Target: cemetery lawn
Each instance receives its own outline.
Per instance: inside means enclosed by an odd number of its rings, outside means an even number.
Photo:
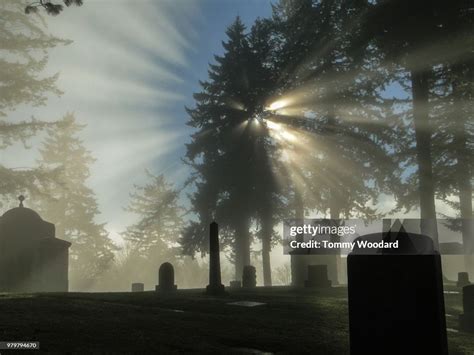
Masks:
[[[341,287],[324,290],[304,290],[296,291],[286,287],[269,288],[259,288],[254,291],[231,291],[227,296],[220,298],[205,296],[202,290],[181,290],[172,295],[161,295],[154,292],[132,293],[54,293],[14,295],[0,294],[0,341],[40,341],[42,353],[82,353],[99,352],[186,353],[197,352],[223,354],[294,353],[349,354],[347,300],[347,288]],[[465,333],[448,331],[450,354],[471,354],[474,350],[474,336]],[[446,294],[447,327],[457,330],[457,317],[462,310],[460,294]],[[253,307],[245,307],[227,304],[239,301],[252,301],[266,304]],[[455,287],[446,290],[460,291]]]

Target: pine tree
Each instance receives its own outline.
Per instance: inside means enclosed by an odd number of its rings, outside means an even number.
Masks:
[[[183,210],[179,203],[180,191],[175,189],[172,184],[168,183],[163,175],[156,176],[147,171],[148,182],[144,186],[135,185],[134,190],[130,195],[130,202],[126,210],[136,215],[138,219],[135,223],[127,227],[122,235],[130,250],[129,255],[125,260],[126,264],[121,278],[128,276],[136,280],[141,280],[147,283],[156,283],[156,271],[161,263],[170,262],[175,266],[176,277],[187,284],[192,284],[192,281],[186,279],[181,271],[194,263],[195,271],[199,271],[198,263],[180,255],[179,241],[183,225]]]
[[[125,240],[131,243],[136,251],[143,257],[149,259],[163,259],[172,255],[176,254],[179,239],[183,223],[182,215],[183,213],[182,209],[179,205],[179,191],[174,189],[172,185],[168,183],[163,175],[156,176],[147,171],[146,173],[150,182],[143,186],[135,185],[135,189],[131,196],[131,200],[129,205],[126,210],[135,214],[139,217],[138,221],[127,228],[123,235]]]
[[[199,221],[191,223],[186,230],[182,242],[185,251],[192,253],[196,251],[207,252],[207,226],[214,218],[220,223],[224,245],[231,246],[235,269],[235,277],[240,280],[243,266],[250,264],[250,252],[253,237],[250,232],[251,223],[258,219],[273,223],[273,214],[265,215],[261,213],[264,207],[270,207],[276,187],[272,181],[268,153],[273,149],[266,133],[267,127],[262,123],[261,116],[275,78],[271,65],[270,29],[265,21],[258,20],[248,35],[242,22],[238,18],[226,31],[228,40],[223,43],[224,51],[223,56],[215,56],[216,64],[210,64],[209,80],[201,83],[202,91],[194,95],[197,107],[187,110],[191,118],[189,124],[198,130],[192,141],[187,147],[187,161],[195,170],[192,181],[196,184],[197,190],[191,198],[195,211],[199,217]],[[266,284],[271,284],[269,257],[273,227],[265,223],[265,232],[261,234],[265,266]]]
[[[37,13],[39,8],[43,8],[49,16],[50,15],[55,16],[62,12],[65,7],[61,4],[55,3],[50,0],[38,0],[38,1],[31,3],[25,7],[25,14]],[[82,6],[84,0],[63,0],[64,5],[68,7],[72,5]]]
[[[55,224],[57,236],[71,242],[72,246],[70,250],[71,260],[71,278],[72,288],[90,287],[89,283],[100,278],[113,261],[115,246],[109,237],[104,224],[95,221],[100,212],[94,193],[86,184],[90,174],[89,167],[95,160],[84,146],[78,135],[85,126],[78,123],[73,114],[67,114],[58,123],[57,127],[48,129],[48,134],[40,150],[41,157],[38,163],[43,167],[50,169],[55,169],[57,175],[54,182],[44,183],[38,189],[43,193],[32,201],[38,200],[38,209],[44,218]]]
[[[474,119],[474,61],[472,53],[474,49],[473,30],[474,20],[468,2],[462,1],[455,1],[443,15],[443,24],[446,40],[441,42],[445,58],[441,58],[442,65],[435,67],[432,85],[432,109],[430,113],[434,124],[437,128],[433,133],[434,174],[437,182],[437,197],[449,203],[457,212],[462,221],[456,224],[456,229],[461,232],[465,253],[470,254],[474,253],[474,244],[473,239],[474,227],[472,179],[474,172],[474,127],[472,123]],[[469,265],[470,258],[466,258],[467,271],[474,265]],[[458,195],[458,199],[453,201],[450,197]]]
[[[393,148],[394,131],[387,121],[391,102],[380,95],[389,79],[380,66],[381,56],[368,33],[360,23],[370,7],[366,1],[345,1],[281,0],[274,5],[272,18],[280,45],[277,49],[276,62],[280,72],[279,89],[280,100],[290,102],[288,109],[275,110],[276,119],[294,132],[297,138],[286,146],[289,184],[288,203],[289,217],[303,219],[307,211],[317,211],[334,219],[356,217],[369,219],[377,217],[378,211],[368,206],[376,202],[380,193],[391,189],[397,182],[397,164],[390,152]],[[295,285],[300,285],[304,282],[305,263],[300,256],[292,256],[292,280]],[[330,278],[336,279],[337,258],[328,257],[325,262],[330,263]]]
[[[0,35],[2,39],[0,43],[0,49],[4,54],[0,59],[0,149],[3,149],[17,142],[22,142],[25,146],[28,139],[35,135],[38,131],[52,125],[33,119],[14,122],[3,119],[12,111],[22,104],[28,104],[34,106],[45,105],[48,95],[62,95],[55,85],[58,75],[44,76],[43,73],[48,61],[47,51],[57,46],[68,44],[69,42],[47,34],[43,20],[39,15],[27,16],[24,12],[24,2],[15,0],[3,0],[0,4],[0,11],[2,15],[0,21]],[[41,180],[47,180],[52,177],[48,172],[37,169],[19,170],[9,169],[0,164],[0,194],[15,193],[19,190],[34,189],[34,182]]]

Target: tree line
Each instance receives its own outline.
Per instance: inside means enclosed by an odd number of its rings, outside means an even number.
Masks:
[[[209,66],[208,78],[201,82],[201,91],[194,95],[195,105],[188,109],[189,125],[196,129],[187,148],[186,161],[194,171],[190,180],[196,188],[190,199],[197,219],[188,225],[181,239],[185,253],[207,252],[206,227],[213,218],[221,223],[225,243],[232,252],[236,278],[240,278],[242,267],[250,262],[252,241],[260,243],[265,285],[271,285],[271,268],[269,254],[273,245],[278,242],[273,229],[277,221],[292,217],[303,218],[311,210],[331,218],[361,217],[370,219],[382,216],[374,207],[382,194],[393,195],[397,202],[396,210],[419,208],[422,233],[432,236],[438,245],[435,199],[448,202],[463,219],[461,229],[466,252],[472,252],[473,219],[472,206],[473,133],[473,10],[467,1],[411,1],[281,0],[274,3],[271,19],[257,19],[248,30],[238,17],[227,29],[223,50]]]
[[[463,219],[460,228],[466,250],[472,253],[473,217],[472,213],[474,45],[472,8],[467,0],[444,1],[280,0],[272,4],[272,17],[256,20],[248,29],[238,17],[228,28],[222,51],[209,66],[208,77],[201,81],[201,91],[194,95],[195,104],[187,109],[188,123],[195,130],[186,148],[185,162],[192,171],[188,181],[190,209],[187,216],[180,202],[184,191],[169,184],[164,176],[149,174],[147,184],[135,187],[128,209],[139,219],[122,233],[130,247],[123,260],[117,260],[117,247],[110,240],[105,225],[95,221],[100,212],[94,193],[87,185],[92,156],[80,140],[81,126],[71,113],[59,120],[46,122],[33,118],[16,122],[0,119],[0,149],[19,143],[25,144],[40,132],[47,132],[36,168],[13,169],[0,165],[0,193],[6,198],[26,189],[45,218],[55,222],[60,235],[73,242],[71,267],[82,283],[101,277],[107,269],[124,270],[132,264],[137,272],[153,265],[159,259],[169,259],[195,269],[199,265],[183,255],[207,254],[208,225],[213,219],[220,223],[223,246],[235,266],[235,277],[239,279],[244,265],[250,264],[257,253],[261,258],[265,285],[272,285],[271,249],[280,241],[274,227],[284,218],[301,218],[314,211],[331,218],[357,217],[371,219],[382,217],[375,207],[383,194],[393,196],[398,204],[393,212],[419,208],[423,232],[437,240],[435,200],[446,201]],[[21,104],[45,105],[49,94],[62,95],[56,86],[57,74],[46,78],[41,73],[48,62],[48,50],[70,42],[47,34],[40,14],[23,1],[3,0],[0,49],[17,60],[0,57],[0,114],[3,118]],[[44,3],[34,5],[53,15]]]

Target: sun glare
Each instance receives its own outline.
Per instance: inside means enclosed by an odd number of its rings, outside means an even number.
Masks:
[[[280,109],[286,106],[287,106],[287,102],[284,100],[278,100],[269,105],[266,109],[267,110],[271,111],[275,111]]]
[[[281,125],[276,123],[269,120],[266,120],[266,124],[269,129],[273,130],[278,131],[282,129]]]

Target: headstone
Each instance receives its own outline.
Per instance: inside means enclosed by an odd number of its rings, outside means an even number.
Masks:
[[[158,279],[159,284],[157,285],[155,289],[156,291],[165,292],[169,292],[176,291],[177,287],[174,283],[174,269],[171,263],[167,262],[165,262],[160,266],[159,271],[159,281]]]
[[[374,242],[398,242],[398,247],[366,248],[359,248],[357,244],[348,257],[348,284],[349,306],[350,355],[383,354],[448,354],[441,262],[440,256],[434,249],[433,242],[429,237],[415,234],[408,234],[401,228],[400,232],[378,233],[358,238],[355,242],[361,241]]]
[[[459,287],[461,288],[465,286],[470,285],[469,276],[470,275],[466,272],[459,272],[458,275],[457,287]]]
[[[460,315],[459,319],[460,325],[460,330],[467,332],[474,333],[474,285],[468,285],[463,287],[463,311],[464,313]]]
[[[237,280],[238,281],[230,281],[230,288],[236,289],[234,288],[241,288],[242,284],[241,286],[241,281]]]
[[[242,282],[242,287],[245,288],[255,288],[256,286],[256,270],[254,266],[250,265],[246,265],[243,269]]]
[[[209,251],[209,284],[206,289],[206,293],[211,295],[215,295],[224,294],[225,292],[224,286],[221,282],[220,255],[219,239],[218,230],[218,225],[215,221],[210,224]]]
[[[68,272],[69,264],[69,242],[56,238],[55,228],[54,224],[45,221],[34,210],[24,207],[25,196],[19,196],[20,205],[6,212],[0,218],[0,292],[67,292],[69,288]]]
[[[144,284],[142,283],[132,283],[131,287],[131,291],[134,292],[144,292]]]
[[[308,265],[308,280],[305,281],[305,287],[310,288],[310,287],[323,288],[331,287],[331,282],[328,278],[328,274],[327,265]]]

